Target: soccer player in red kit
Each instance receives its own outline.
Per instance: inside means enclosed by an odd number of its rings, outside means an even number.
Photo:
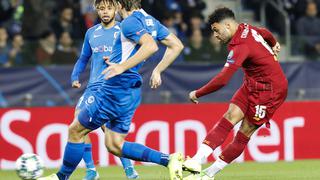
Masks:
[[[220,171],[234,160],[243,152],[253,133],[262,125],[266,123],[268,128],[269,122],[275,112],[284,101],[287,95],[287,80],[277,60],[277,55],[280,50],[280,46],[272,34],[267,30],[262,28],[258,28],[245,23],[237,24],[233,11],[227,8],[220,8],[215,10],[209,18],[209,22],[216,38],[217,38],[223,43],[228,43],[229,54],[224,67],[221,72],[217,75],[208,83],[197,90],[190,92],[189,97],[192,102],[198,103],[198,98],[218,90],[228,83],[232,76],[239,68],[243,69],[245,75],[243,84],[234,95],[227,111],[209,132],[197,152],[193,158],[185,161],[184,165],[187,170],[196,171],[200,171],[202,167],[198,165],[211,154],[213,150],[222,144],[235,125],[241,121],[241,125],[239,130],[233,140],[222,152],[218,159],[208,168],[202,171],[198,174],[193,174],[184,179],[213,179],[215,174]]]

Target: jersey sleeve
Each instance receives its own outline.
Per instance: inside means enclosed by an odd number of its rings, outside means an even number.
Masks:
[[[220,72],[205,85],[197,90],[195,94],[197,98],[198,98],[216,91],[225,86],[230,80],[233,75],[237,70],[237,68],[234,68],[224,67],[221,72]]]
[[[243,43],[235,46],[231,48],[227,57],[227,58],[226,62],[225,67],[241,67],[243,63],[249,56],[249,49],[247,45]]]
[[[168,29],[162,24],[159,22],[158,21],[157,36],[157,41],[161,41],[165,39],[170,33]]]
[[[249,57],[249,49],[246,44],[241,44],[235,46],[231,48],[229,54],[227,58],[227,61],[224,67],[221,72],[217,75],[210,81],[205,85],[197,90],[196,91],[196,97],[200,97],[209,94],[218,90],[226,85],[230,80],[233,75],[237,70],[238,68],[242,66],[243,62]]]
[[[82,48],[81,53],[73,69],[71,77],[71,82],[75,81],[77,80],[78,82],[80,74],[84,71],[89,60],[92,54],[92,50],[89,41],[89,32],[88,30],[85,36]]]
[[[136,43],[138,43],[140,39],[143,35],[147,33],[147,31],[143,25],[141,21],[134,17],[129,17],[131,18],[127,18],[122,24],[122,32],[125,37],[135,42]]]

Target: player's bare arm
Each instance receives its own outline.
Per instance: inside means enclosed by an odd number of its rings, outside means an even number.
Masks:
[[[136,54],[131,57],[126,61],[120,64],[113,63],[109,62],[105,62],[109,65],[101,74],[105,74],[105,79],[109,79],[124,72],[129,69],[136,66],[137,65],[143,61],[147,59],[158,50],[158,47],[156,43],[150,34],[146,33],[140,38],[139,43],[141,46],[137,52]]]
[[[167,48],[164,55],[162,59],[154,69],[150,79],[150,87],[154,89],[160,86],[162,81],[161,80],[161,74],[177,57],[180,54],[184,47],[182,43],[175,35],[171,33],[165,39],[160,42],[165,45]]]

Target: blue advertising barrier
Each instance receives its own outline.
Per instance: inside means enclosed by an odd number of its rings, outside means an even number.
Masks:
[[[55,106],[74,105],[82,93],[87,83],[89,76],[89,69],[82,74],[81,79],[82,86],[79,90],[71,88],[70,75],[74,66],[69,66],[52,66],[44,67],[40,66],[32,67],[0,68],[0,107],[27,106]],[[201,64],[176,64],[167,69],[162,75],[162,85],[156,90],[152,90],[149,86],[149,79],[152,71],[155,66],[155,61],[147,61],[141,71],[144,80],[143,87],[143,103],[188,103],[188,93],[192,90],[199,88],[206,83],[215,75],[220,71],[223,65]],[[320,62],[305,62],[303,63],[287,63],[281,64],[289,82],[289,89],[288,100],[297,100],[320,99]],[[228,101],[243,81],[243,74],[240,69],[233,77],[227,86],[217,92],[200,99],[201,102],[224,101]]]

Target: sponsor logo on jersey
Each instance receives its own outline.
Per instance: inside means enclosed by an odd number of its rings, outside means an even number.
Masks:
[[[93,53],[99,53],[108,52],[112,52],[112,46],[100,45],[102,46],[93,47],[92,50]]]

